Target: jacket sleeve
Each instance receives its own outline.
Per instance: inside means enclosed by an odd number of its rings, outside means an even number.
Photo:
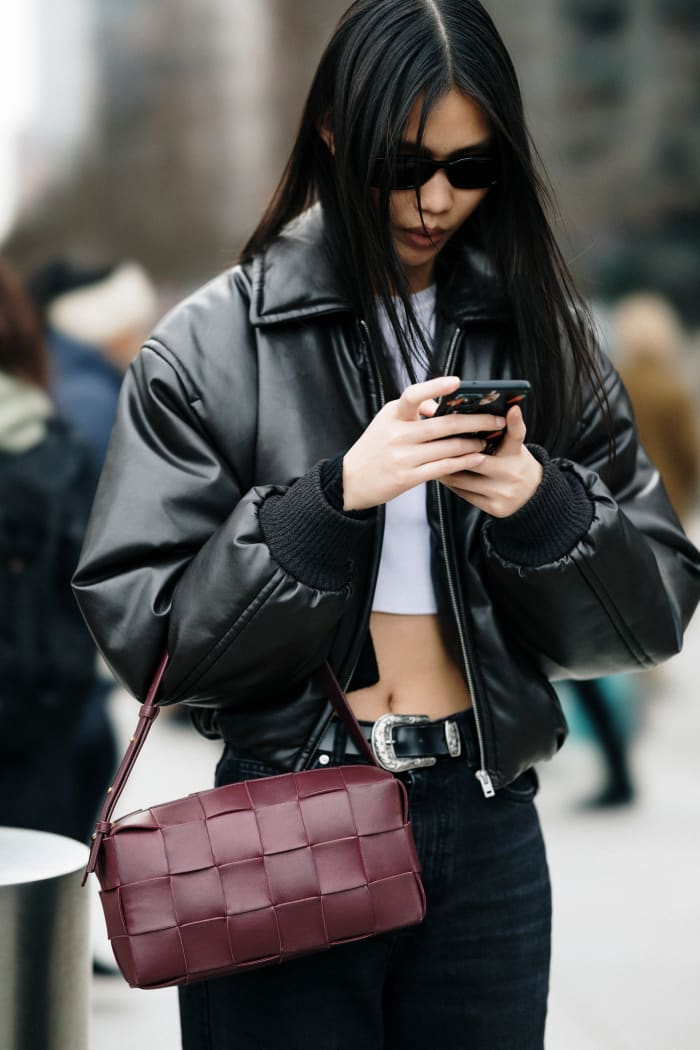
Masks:
[[[207,411],[182,366],[165,346],[151,340],[128,371],[122,390],[117,418],[74,582],[75,595],[97,644],[114,673],[133,694],[143,699],[165,647],[171,656],[158,701],[218,708],[249,701],[272,691],[285,692],[323,663],[353,586],[353,557],[375,516],[353,517],[334,509],[326,499],[319,480],[324,459],[290,484],[246,487],[231,451],[219,449],[209,432]],[[231,395],[231,411],[240,393],[241,413],[257,396],[246,384],[255,382],[253,363],[242,362],[238,374],[242,388]],[[254,427],[242,424],[238,462],[252,458]]]
[[[540,507],[536,525],[527,511],[520,521],[488,521],[482,533],[486,575],[491,596],[507,629],[533,656],[549,678],[583,678],[650,667],[680,651],[684,631],[700,598],[700,555],[687,538],[670,505],[659,476],[639,443],[631,405],[617,373],[607,359],[600,359],[613,420],[616,455],[613,467],[609,469],[607,432],[594,398],[590,396],[571,456],[555,455],[549,463],[567,483],[548,487],[550,507]],[[568,537],[560,550],[546,558],[532,554],[542,550],[542,520],[560,521],[559,536]],[[589,514],[581,508],[584,495],[589,502]]]

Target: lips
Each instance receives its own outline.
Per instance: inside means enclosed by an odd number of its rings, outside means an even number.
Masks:
[[[433,247],[444,241],[447,236],[447,231],[441,228],[427,228],[427,234],[422,227],[410,228],[406,228],[402,230],[403,237],[411,244],[418,247]]]

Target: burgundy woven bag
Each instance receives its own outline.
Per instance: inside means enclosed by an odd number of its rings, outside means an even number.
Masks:
[[[370,765],[328,767],[246,781],[199,792],[110,821],[111,815],[159,709],[154,701],[168,660],[165,655],[139,714],[139,723],[100,813],[83,882],[96,871],[108,933],[119,969],[131,987],[154,988],[206,979],[284,960],[422,921],[426,903],[402,783],[380,768],[328,663],[320,673],[331,701]]]

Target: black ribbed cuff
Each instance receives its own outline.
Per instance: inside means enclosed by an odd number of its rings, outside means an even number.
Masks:
[[[589,529],[594,513],[593,503],[589,498],[583,483],[573,471],[563,470],[551,460],[545,449],[537,445],[527,445],[528,449],[543,467],[542,482],[530,500],[514,514],[506,518],[492,519],[487,526],[489,538],[496,552],[505,560],[525,566],[535,566],[555,562],[569,552]]]
[[[321,486],[328,501],[335,509],[345,514],[358,519],[369,518],[374,515],[375,508],[370,508],[359,510],[344,510],[343,467],[343,453],[333,458],[322,461],[320,480]]]
[[[334,508],[328,500],[321,485],[321,470],[325,461],[321,461],[306,474],[296,480],[283,495],[274,494],[265,499],[259,510],[259,519],[264,538],[275,560],[290,575],[309,586],[324,590],[340,590],[349,583],[352,571],[352,559],[358,545],[373,527],[374,514],[363,515],[361,519]]]

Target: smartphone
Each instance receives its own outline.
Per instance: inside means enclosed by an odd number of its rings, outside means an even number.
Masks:
[[[509,408],[516,404],[521,404],[527,397],[531,390],[530,382],[523,380],[486,380],[463,381],[455,391],[438,399],[438,407],[434,416],[439,416],[451,413],[475,414],[484,413],[505,416]],[[487,444],[484,450],[487,454],[493,454],[503,436],[504,430],[494,431],[479,431],[468,436],[486,440]]]

